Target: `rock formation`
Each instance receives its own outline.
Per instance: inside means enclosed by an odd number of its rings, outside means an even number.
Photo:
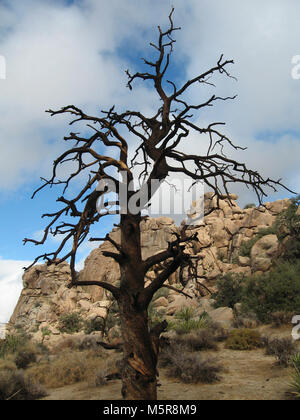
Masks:
[[[242,243],[250,239],[261,229],[269,228],[279,213],[288,207],[290,201],[286,199],[270,203],[265,203],[265,207],[242,209],[236,204],[237,196],[233,194],[220,200],[218,210],[216,199],[211,192],[205,195],[205,212],[212,210],[205,218],[202,224],[196,227],[198,240],[191,244],[187,252],[199,257],[197,281],[184,273],[185,286],[184,291],[194,299],[188,299],[172,290],[167,297],[161,297],[154,303],[157,309],[164,309],[167,316],[171,316],[184,305],[191,305],[206,311],[217,321],[229,322],[234,316],[229,308],[212,309],[208,299],[208,291],[200,285],[202,284],[214,291],[214,280],[221,275],[232,273],[249,275],[254,272],[263,272],[269,269],[278,251],[278,241],[276,235],[265,235],[255,243],[249,256],[239,256],[239,249]],[[110,294],[97,286],[70,288],[70,269],[68,263],[64,262],[57,265],[37,265],[28,270],[23,277],[23,290],[10,321],[10,327],[20,326],[31,333],[35,339],[41,340],[43,330],[46,326],[52,336],[59,336],[59,320],[62,315],[77,312],[86,320],[101,318],[105,319],[112,302]],[[179,229],[169,217],[144,220],[141,225],[143,254],[145,258],[166,248],[173,232]],[[100,280],[115,283],[119,282],[119,268],[115,261],[102,255],[102,251],[110,249],[112,245],[108,241],[91,252],[84,264],[84,268],[79,274],[79,280]],[[169,280],[169,284],[174,286],[179,280],[179,273],[174,273]],[[119,238],[119,231],[116,227],[110,234],[116,242]],[[155,276],[155,272],[148,272],[147,283]]]

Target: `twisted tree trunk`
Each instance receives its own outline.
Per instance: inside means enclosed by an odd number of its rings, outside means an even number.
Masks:
[[[137,400],[157,400],[157,385],[156,372],[157,356],[148,327],[148,321],[147,310],[138,311],[135,306],[128,302],[123,301],[120,306],[121,320],[123,339],[123,366],[122,379],[123,383],[122,388],[122,395],[124,399]],[[127,297],[131,300],[130,296]]]
[[[157,384],[156,375],[157,356],[156,349],[148,325],[148,316],[147,309],[148,305],[141,305],[139,301],[139,297],[144,288],[144,271],[141,252],[141,243],[140,224],[141,218],[140,214],[134,215],[121,215],[121,246],[125,256],[123,261],[120,264],[121,277],[120,282],[120,295],[118,301],[120,312],[121,324],[123,339],[123,363],[122,382],[123,380],[122,392],[123,398],[133,400],[153,400],[157,399],[157,392],[156,388]]]

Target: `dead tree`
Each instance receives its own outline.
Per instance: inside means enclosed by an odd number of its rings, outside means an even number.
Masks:
[[[180,266],[192,266],[192,259],[185,251],[186,245],[196,237],[187,229],[183,229],[180,234],[176,234],[166,250],[145,259],[142,258],[140,225],[143,217],[140,211],[124,211],[124,203],[103,201],[108,189],[98,189],[99,182],[113,182],[116,187],[116,192],[120,197],[120,190],[135,179],[135,169],[139,167],[139,187],[133,190],[127,187],[127,204],[134,195],[146,190],[147,194],[141,194],[138,203],[142,208],[151,198],[154,192],[149,188],[153,180],[164,181],[171,174],[182,174],[195,182],[202,181],[218,198],[229,193],[231,183],[238,182],[254,189],[261,204],[266,188],[282,186],[281,180],[264,179],[258,172],[248,169],[246,165],[225,155],[225,146],[235,149],[243,149],[235,145],[221,130],[223,123],[214,122],[205,127],[199,127],[195,122],[194,114],[221,101],[225,101],[236,98],[212,95],[200,104],[190,104],[184,95],[196,84],[212,86],[212,77],[218,73],[231,78],[228,68],[234,61],[224,59],[223,54],[214,66],[180,86],[165,78],[175,41],[172,35],[181,28],[173,26],[173,9],[169,15],[168,28],[164,31],[158,26],[158,42],[150,44],[158,54],[154,61],[143,59],[147,72],[131,74],[127,69],[128,87],[131,91],[136,80],[151,82],[162,104],[154,115],[147,116],[138,111],[117,112],[114,106],[109,111],[101,111],[100,116],[90,116],[74,105],[69,105],[57,110],[48,110],[51,116],[68,113],[71,118],[70,125],[83,122],[92,130],[89,137],[72,132],[63,139],[73,144],[54,161],[52,179],[43,179],[43,184],[33,195],[47,186],[64,185],[63,194],[56,200],[62,204],[61,210],[42,216],[50,219],[41,241],[25,238],[24,243],[44,244],[49,235],[64,235],[57,251],[38,256],[33,264],[43,258],[49,264],[69,260],[72,274],[72,286],[96,285],[109,291],[117,301],[120,313],[123,341],[124,366],[122,374],[122,394],[125,399],[142,399],[155,400],[157,396],[157,376],[158,336],[166,325],[159,326],[154,330],[149,332],[147,308],[154,294]],[[91,238],[95,240],[109,241],[114,246],[114,252],[104,251],[103,255],[114,259],[120,266],[120,287],[96,279],[88,282],[79,282],[75,267],[75,259],[77,250],[87,237],[91,226],[110,213],[109,208],[113,203],[118,208],[121,239],[119,244],[108,235],[103,238]],[[183,140],[188,140],[189,132],[195,132],[201,141],[207,142],[207,152],[202,155],[185,153],[182,147]],[[89,171],[89,179],[77,196],[71,199],[65,195],[71,181],[81,176],[84,171]],[[62,181],[57,175],[57,168],[67,162],[72,162],[77,168]],[[149,285],[145,286],[145,275],[160,263],[161,269]],[[138,139],[139,143],[135,151],[130,150],[129,137]],[[73,218],[74,223],[61,219],[66,215]],[[97,211],[99,200],[103,200],[102,211]]]

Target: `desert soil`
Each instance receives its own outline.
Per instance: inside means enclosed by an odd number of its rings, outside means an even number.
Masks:
[[[221,381],[214,384],[185,384],[176,379],[168,378],[164,369],[160,369],[160,374],[159,381],[161,385],[158,389],[158,396],[159,400],[283,400],[288,398],[286,393],[288,389],[290,380],[290,369],[276,366],[274,357],[265,355],[265,349],[249,351],[234,351],[226,349],[222,346],[218,352],[205,352],[209,355],[214,355],[224,368]],[[44,400],[116,400],[121,399],[121,380],[112,381],[107,385],[100,387],[91,387],[86,383],[83,382],[61,388],[48,390],[49,394]],[[268,333],[269,336],[283,337],[290,333],[290,329],[274,330],[267,331],[264,327],[263,333]]]
[[[263,350],[255,351],[237,351],[223,350],[217,356],[218,360],[222,363],[225,369],[222,375],[222,380],[214,384],[184,384],[178,380],[167,378],[164,370],[161,370],[159,381],[161,385],[158,390],[158,398],[161,400],[279,400],[286,399],[286,393],[290,378],[289,373],[289,369],[281,368],[274,366],[274,358],[265,356]],[[112,381],[108,385],[100,387],[90,387],[84,382],[56,389],[49,390],[49,394],[46,400],[116,400],[121,399],[121,381]]]

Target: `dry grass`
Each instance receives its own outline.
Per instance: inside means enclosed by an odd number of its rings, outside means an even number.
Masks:
[[[10,355],[8,357],[7,355],[4,359],[0,359],[0,372],[4,370],[10,371],[14,371],[18,369],[17,368],[16,365],[14,361],[14,357]]]
[[[292,339],[288,338],[277,338],[269,339],[266,337],[264,337],[264,343],[266,347],[266,355],[274,355],[277,360],[277,364],[284,367],[288,367],[288,366],[293,355],[297,354],[297,344]]]
[[[99,369],[105,369],[105,355],[98,353],[97,354],[93,351],[88,350],[84,351],[66,351],[62,354],[57,356],[51,356],[50,360],[40,362],[40,363],[33,366],[28,369],[28,374],[36,379],[47,387],[51,388],[55,388],[76,383],[82,381],[89,381]]]
[[[216,342],[216,338],[212,331],[205,329],[201,330],[182,335],[179,335],[173,339],[174,344],[179,344],[185,347],[189,351],[193,351],[193,352],[197,351],[208,350],[217,350],[218,348]]]
[[[0,400],[36,400],[47,395],[45,389],[35,380],[30,377],[25,376],[24,371],[10,370],[0,370]]]
[[[166,368],[166,373],[168,377],[172,377],[180,379],[183,383],[212,383],[216,382],[220,380],[220,373],[223,369],[216,359],[208,356],[204,356],[199,353],[195,353],[178,352],[170,354],[170,358],[168,366]]]

